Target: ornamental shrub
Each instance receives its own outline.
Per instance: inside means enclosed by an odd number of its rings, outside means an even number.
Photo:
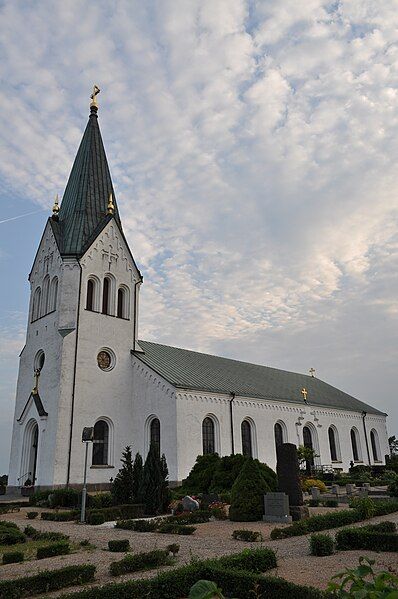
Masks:
[[[135,456],[133,467],[133,479],[132,492],[134,501],[138,503],[142,503],[142,499],[140,495],[140,491],[142,483],[143,471],[143,463],[142,456],[137,452]]]
[[[210,492],[210,488],[215,470],[220,460],[220,458],[217,453],[213,454],[199,455],[196,459],[195,463],[187,478],[183,482],[183,489],[189,494],[194,494],[203,493],[207,494]]]
[[[308,501],[308,505],[311,507],[318,507],[320,503],[321,502],[317,499],[311,499]]]
[[[173,561],[167,550],[154,550],[146,553],[130,554],[126,555],[122,560],[113,562],[110,565],[109,571],[112,576],[116,576],[127,573],[154,568],[165,565],[171,565]]]
[[[26,515],[28,519],[33,519],[37,518],[37,517],[39,513],[39,512],[34,511],[30,511],[29,513],[28,511]]]
[[[25,542],[26,538],[24,534],[17,528],[11,527],[0,527],[0,545],[13,545]]]
[[[369,531],[373,532],[394,533],[397,531],[397,526],[395,522],[388,521],[384,521],[376,524],[368,524],[364,527],[362,528],[365,528]]]
[[[235,521],[254,521],[261,520],[264,513],[264,494],[270,490],[261,472],[257,462],[251,459],[247,459],[232,488],[231,495],[231,504],[229,514],[230,520]]]
[[[232,536],[234,539],[249,542],[256,542],[263,541],[263,537],[261,533],[261,532],[243,529],[239,530],[237,530],[233,531]]]
[[[80,498],[81,494],[76,489],[70,488],[62,488],[53,490],[48,496],[47,500],[50,507],[53,508],[65,507],[76,508],[79,506]]]
[[[133,502],[133,460],[130,446],[126,446],[122,453],[121,461],[122,465],[117,474],[113,482],[111,491],[114,504],[125,504]]]
[[[5,564],[15,563],[24,561],[24,556],[23,552],[19,551],[15,551],[13,552],[7,552],[3,553],[2,559],[2,563]]]
[[[336,538],[337,549],[342,550],[349,550],[360,549],[376,551],[398,552],[398,535],[390,532],[386,533],[369,530],[368,527],[361,527],[357,528],[348,528],[337,531]]]
[[[352,508],[360,515],[361,519],[368,519],[372,518],[375,514],[375,505],[374,501],[370,498],[360,498],[356,497],[351,499],[349,504],[351,508]]]
[[[173,544],[169,544],[165,549],[171,553],[172,553],[173,557],[176,557],[177,553],[178,554],[180,547],[180,545],[176,543],[171,543]]]
[[[210,510],[196,510],[192,512],[184,512],[178,515],[170,516],[163,520],[163,522],[170,522],[180,524],[194,524],[205,523],[210,521],[211,514]]]
[[[312,534],[310,538],[310,551],[311,555],[318,556],[326,556],[334,554],[334,542],[332,537],[328,534]]]
[[[100,511],[91,511],[88,517],[88,524],[93,525],[99,525],[104,523],[105,519],[104,514]]]
[[[25,535],[35,540],[42,540],[55,541],[68,540],[69,536],[62,533],[49,531],[42,532],[29,525],[25,527],[24,532]]]
[[[192,535],[196,531],[196,527],[187,525],[176,524],[170,523],[164,523],[159,526],[158,531],[160,533],[169,534],[188,535]]]
[[[46,491],[37,491],[30,496],[29,499],[29,505],[36,506],[41,505],[45,505],[47,504],[48,496],[53,492],[49,490]]]
[[[334,499],[328,499],[323,502],[323,505],[326,507],[333,508],[338,507],[338,500]]]
[[[37,548],[37,556],[36,554],[37,559],[41,559],[54,556],[61,555],[70,554],[70,547],[68,541],[58,541],[60,542],[53,543],[46,546],[40,547]]]
[[[130,544],[128,539],[115,539],[117,540],[112,540],[108,541],[108,547],[109,551],[114,552],[126,552],[130,550]]]
[[[308,492],[308,494],[311,490],[311,487],[315,487],[319,489],[321,493],[325,493],[327,492],[327,488],[324,482],[320,480],[311,478],[306,478],[308,479],[302,479],[301,486],[303,491]]]
[[[155,519],[149,520],[139,520],[129,519],[127,520],[121,520],[117,521],[115,527],[118,528],[128,530],[132,530],[136,532],[154,532],[158,528],[159,524],[159,520]]]
[[[395,497],[398,498],[398,474],[395,474],[394,472],[394,478],[392,478],[390,483],[388,487],[388,491],[391,497]]]

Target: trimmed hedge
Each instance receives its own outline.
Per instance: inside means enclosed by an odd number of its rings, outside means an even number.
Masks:
[[[183,525],[187,525],[205,523],[209,522],[212,515],[210,511],[206,510],[197,510],[192,512],[186,513],[182,513],[181,515],[171,516],[164,519],[163,522],[180,524]]]
[[[62,533],[56,532],[46,531],[44,532],[40,531],[29,525],[25,527],[24,532],[25,535],[35,540],[40,540],[57,541],[68,540],[69,536]]]
[[[18,599],[61,589],[65,587],[81,584],[93,581],[96,568],[92,565],[76,565],[54,570],[41,572],[37,575],[10,580],[0,581],[0,599]]]
[[[376,524],[369,524],[364,527],[365,528],[370,531],[379,532],[390,533],[394,533],[397,531],[397,527],[395,522],[388,521],[384,521]]]
[[[101,513],[104,517],[105,521],[109,521],[118,520],[140,518],[144,516],[144,504],[124,504],[119,506],[109,507],[105,507],[101,509],[90,509],[86,511],[87,517],[89,517],[93,512],[97,513]]]
[[[39,513],[40,512],[34,511],[30,511],[29,513],[28,511],[26,515],[28,519],[34,519],[38,517]]]
[[[368,550],[377,551],[398,552],[398,535],[394,533],[377,532],[369,530],[367,527],[361,527],[359,528],[347,528],[337,532],[336,539],[337,549],[342,550],[364,549]]]
[[[23,552],[19,551],[16,551],[12,552],[5,552],[2,557],[2,563],[5,564],[15,563],[24,561],[24,556]]]
[[[41,547],[37,548],[37,554],[36,556],[38,560],[59,555],[64,555],[70,553],[70,549],[69,542],[65,541],[60,541],[55,543],[54,543]]]
[[[13,545],[25,542],[27,537],[23,534],[16,525],[14,526],[0,526],[0,545]]]
[[[160,549],[144,553],[132,554],[128,554],[123,559],[111,563],[110,566],[109,571],[112,576],[116,576],[127,573],[150,569],[165,565],[171,565],[173,561],[169,554],[169,550],[160,550]]]
[[[234,539],[249,542],[254,542],[263,541],[263,537],[261,533],[261,532],[249,530],[241,529],[243,530],[237,530],[233,531],[232,536]]]
[[[126,520],[117,520],[115,527],[120,529],[131,530],[137,532],[155,532],[159,525],[159,521],[157,519],[149,520],[139,520],[130,519]]]
[[[192,535],[196,531],[196,527],[192,526],[177,524],[169,523],[165,523],[160,525],[158,529],[158,533],[169,534],[188,535]]]
[[[334,499],[330,499],[323,501],[323,505],[326,507],[333,508],[338,507],[338,500]]]
[[[79,510],[68,510],[70,511],[65,511],[43,512],[41,514],[41,519],[43,520],[63,522],[68,521],[72,521],[77,519],[79,515]]]
[[[108,541],[108,547],[109,551],[114,552],[124,552],[129,551],[130,547],[130,544],[128,539],[118,539],[116,540],[112,540]]]
[[[105,518],[103,514],[99,511],[100,512],[91,512],[88,516],[87,520],[89,525],[99,525],[104,523],[105,522]]]
[[[278,539],[303,535],[312,532],[316,532],[332,528],[340,527],[363,521],[361,514],[355,509],[348,509],[333,513],[329,513],[315,516],[294,523],[289,527],[273,529],[271,533],[271,539]],[[398,511],[398,502],[394,501],[377,502],[374,507],[374,516],[379,516],[384,515]]]
[[[330,535],[326,534],[318,534],[320,533],[311,535],[310,540],[310,551],[311,555],[318,556],[326,556],[334,554],[334,543],[333,539]]]

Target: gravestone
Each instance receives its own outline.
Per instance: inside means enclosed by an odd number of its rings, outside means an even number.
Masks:
[[[292,518],[289,513],[289,502],[288,497],[285,493],[277,492],[271,493],[271,492],[264,495],[264,512],[263,521],[269,522],[286,523],[292,523]]]
[[[188,511],[191,512],[199,509],[199,505],[198,501],[197,501],[190,496],[186,496],[182,499],[182,503],[184,511]]]
[[[283,443],[277,447],[277,464],[278,490],[283,493],[286,493],[289,499],[289,511],[294,520],[299,520],[309,516],[309,509],[303,505],[303,495],[301,487],[299,467],[297,453],[297,448],[294,444],[288,443]]]
[[[318,487],[311,487],[311,491],[312,499],[316,500],[320,500],[321,495],[320,490]]]

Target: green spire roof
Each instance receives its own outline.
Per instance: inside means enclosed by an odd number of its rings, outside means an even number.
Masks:
[[[62,255],[68,255],[81,256],[86,250],[108,221],[114,217],[121,229],[121,224],[106,156],[98,123],[97,107],[92,105],[89,119],[72,168],[62,201],[59,213],[58,221],[53,219],[53,228]],[[114,216],[106,214],[110,192],[113,196]]]

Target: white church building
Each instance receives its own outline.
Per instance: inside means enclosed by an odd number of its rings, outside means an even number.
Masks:
[[[82,485],[84,465],[83,427],[94,427],[94,440],[89,449],[88,483],[92,489],[106,488],[119,469],[121,452],[126,445],[145,456],[152,441],[166,455],[171,481],[175,483],[186,477],[199,454],[216,452],[222,455],[241,453],[255,457],[275,469],[277,443],[288,442],[310,446],[316,451],[315,463],[346,471],[351,464],[383,464],[388,448],[386,414],[312,376],[290,372],[163,345],[138,339],[139,290],[143,280],[124,235],[98,122],[98,107],[94,96],[88,123],[75,159],[60,207],[56,204],[44,230],[29,278],[31,291],[26,343],[21,353],[13,426],[8,488],[11,492],[29,481],[40,489]]]

